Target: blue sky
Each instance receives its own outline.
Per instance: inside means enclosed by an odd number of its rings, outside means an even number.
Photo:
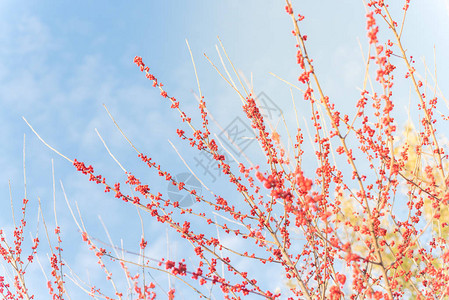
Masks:
[[[66,161],[54,154],[35,137],[22,120],[23,115],[47,142],[66,155],[91,164],[109,179],[122,180],[123,174],[107,153],[95,132],[96,127],[125,168],[152,182],[156,190],[166,191],[166,184],[140,165],[134,153],[114,127],[102,105],[105,104],[137,147],[176,174],[188,171],[168,142],[169,138],[201,175],[202,170],[195,162],[196,153],[176,138],[176,129],[179,125],[177,113],[172,112],[131,61],[139,54],[172,95],[179,99],[186,111],[198,115],[193,91],[198,91],[185,39],[189,40],[196,62],[203,91],[209,108],[223,128],[229,125],[239,113],[240,101],[204,58],[204,52],[219,66],[220,62],[215,49],[219,35],[234,64],[248,78],[252,75],[256,94],[263,92],[284,111],[288,123],[293,121],[289,87],[268,73],[272,72],[296,84],[298,72],[295,62],[295,50],[290,19],[284,10],[284,1],[137,1],[133,2],[87,1],[58,2],[52,1],[28,2],[19,5],[14,1],[0,1],[0,129],[3,139],[0,149],[0,190],[2,194],[0,227],[10,227],[12,223],[9,205],[9,180],[17,214],[24,191],[22,161],[23,134],[26,134],[26,161],[28,198],[33,202],[30,206],[30,223],[35,225],[37,196],[41,199],[43,208],[51,225],[52,191],[51,159],[54,159],[57,208],[68,260],[81,272],[95,260],[79,242],[70,249],[68,241],[79,240],[58,183],[61,179],[71,202],[77,201],[92,233],[105,237],[97,217],[101,215],[117,244],[121,237],[129,248],[135,247],[140,235],[136,209],[126,207],[91,184]],[[362,85],[364,68],[358,39],[366,54],[365,11],[362,1],[297,1],[293,6],[306,17],[303,32],[309,36],[309,51],[316,63],[317,71],[331,100],[347,109],[358,99],[358,88]],[[433,73],[433,48],[435,44],[440,87],[447,95],[449,62],[445,53],[449,53],[449,2],[444,0],[413,3],[407,19],[404,41],[408,52],[417,58],[418,66],[423,67],[420,58],[424,57]],[[166,255],[166,236],[155,224],[146,234],[153,234],[152,254],[157,258]],[[169,236],[172,258],[181,258],[182,249],[174,234]],[[398,91],[400,106],[407,107],[408,85]],[[217,189],[223,189],[212,177],[205,174],[205,181]],[[259,148],[254,144],[248,150],[256,159],[260,157]],[[89,276],[102,278],[101,272],[93,271]],[[46,293],[35,283],[36,293]]]

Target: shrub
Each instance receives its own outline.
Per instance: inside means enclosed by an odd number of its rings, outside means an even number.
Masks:
[[[211,195],[199,193],[195,186],[156,163],[129,140],[112,117],[114,123],[135,151],[142,163],[162,177],[174,188],[192,195],[195,202],[189,206],[125,170],[126,180],[122,182],[110,182],[83,162],[63,156],[92,182],[105,187],[105,192],[129,205],[137,207],[141,213],[167,225],[191,246],[185,253],[185,258],[175,262],[169,258],[150,258],[146,254],[153,241],[142,234],[138,259],[128,260],[118,253],[112,242],[103,247],[85,228],[80,219],[75,217],[83,240],[97,257],[99,265],[112,285],[112,291],[96,288],[94,284],[80,285],[92,296],[110,299],[130,298],[133,293],[137,299],[152,299],[156,297],[156,282],[148,282],[145,275],[149,269],[165,273],[183,283],[200,297],[291,299],[398,299],[404,297],[422,299],[442,299],[449,295],[449,253],[447,246],[448,199],[447,158],[442,140],[436,131],[448,117],[437,110],[438,98],[426,92],[426,84],[418,79],[414,58],[407,54],[401,38],[404,23],[398,23],[389,6],[381,0],[367,2],[367,31],[369,51],[366,61],[366,71],[359,99],[352,101],[356,111],[351,115],[344,114],[345,107],[327,96],[307,48],[307,37],[301,30],[304,19],[287,0],[285,10],[293,25],[293,36],[297,49],[298,86],[294,83],[287,83],[301,92],[301,99],[294,99],[294,109],[310,110],[310,136],[314,151],[308,151],[302,127],[278,129],[267,122],[251,88],[239,87],[235,82],[243,82],[229,59],[228,66],[234,73],[217,71],[235,91],[243,103],[242,108],[265,157],[257,164],[238,162],[238,166],[230,166],[230,161],[238,161],[210,131],[209,116],[205,99],[199,87],[199,111],[202,119],[195,119],[183,111],[181,100],[176,99],[139,56],[135,56],[134,62],[160,93],[161,98],[180,116],[182,127],[177,130],[179,138],[210,158],[228,179],[222,186],[232,187],[238,196],[230,198],[211,191]],[[23,199],[21,223],[14,228],[13,246],[0,230],[2,258],[16,275],[9,282],[0,276],[0,292],[5,299],[30,299],[32,292],[27,289],[26,267],[33,262],[41,240],[34,238],[28,258],[23,257],[23,232],[28,199]],[[412,100],[421,114],[401,131],[394,120],[404,112],[395,107],[394,90],[396,80],[407,80],[415,93]],[[54,299],[63,299],[67,293],[59,227],[56,223],[57,246],[51,245],[49,258],[52,270],[47,281],[49,290]],[[109,266],[118,263],[123,270],[128,286],[123,287]],[[274,290],[266,278],[284,282],[286,288]],[[305,160],[318,160],[314,171],[305,170]],[[122,185],[130,185],[136,195],[123,191]],[[166,293],[171,300],[177,293],[172,286]],[[409,0],[403,5],[402,20],[407,15]],[[401,66],[393,65],[393,57],[400,61]],[[382,41],[381,32],[392,37]],[[379,30],[379,22],[386,25],[384,31]],[[193,179],[201,180],[191,169]],[[216,285],[220,291],[210,291]],[[129,269],[136,267],[136,275]]]

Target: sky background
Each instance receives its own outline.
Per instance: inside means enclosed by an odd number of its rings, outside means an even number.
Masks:
[[[93,280],[102,277],[101,271],[93,270],[86,276],[86,269],[96,261],[82,244],[64,200],[59,181],[63,182],[68,199],[73,203],[77,202],[90,233],[106,240],[98,215],[110,231],[116,244],[122,239],[126,249],[136,250],[141,228],[136,210],[103,193],[103,189],[90,183],[66,161],[44,146],[28,128],[22,118],[26,118],[46,141],[65,155],[93,165],[95,169],[113,182],[123,179],[123,172],[112,160],[95,132],[96,127],[124,168],[151,182],[154,190],[167,191],[167,184],[141,165],[133,150],[121,136],[103,108],[104,103],[137,148],[160,163],[175,175],[188,171],[168,141],[172,141],[179,151],[206,183],[232,198],[232,192],[227,192],[216,171],[202,168],[198,161],[206,162],[176,137],[176,128],[182,128],[177,113],[172,111],[133,63],[134,56],[139,55],[164,85],[169,93],[179,99],[186,112],[198,117],[196,97],[197,86],[185,39],[189,41],[195,59],[202,88],[208,107],[222,128],[226,128],[238,117],[243,117],[239,98],[204,58],[203,52],[222,69],[216,50],[219,36],[235,66],[248,78],[253,78],[255,95],[264,92],[268,100],[283,111],[288,124],[294,122],[289,87],[268,73],[272,72],[296,85],[298,75],[295,42],[291,34],[291,21],[284,9],[285,1],[138,1],[128,2],[94,1],[46,1],[17,3],[9,0],[1,0],[0,5],[0,132],[3,141],[0,147],[0,193],[0,228],[12,229],[9,182],[17,219],[21,200],[24,196],[22,157],[24,133],[26,137],[27,194],[30,201],[29,216],[31,224],[35,224],[37,217],[37,200],[39,196],[49,227],[54,226],[52,215],[52,158],[55,170],[57,213],[62,231],[66,258],[81,276]],[[350,111],[357,101],[364,74],[363,56],[367,53],[365,8],[362,1],[326,1],[294,1],[295,12],[306,16],[301,31],[309,36],[307,45],[326,94],[345,111]],[[414,1],[407,17],[403,40],[408,54],[415,56],[420,74],[424,77],[423,57],[433,74],[435,49],[438,81],[442,92],[447,95],[449,62],[449,2],[445,0]],[[151,237],[151,256],[156,258],[167,256],[167,239],[170,246],[169,257],[176,259],[182,258],[182,242],[147,218],[145,234]],[[409,85],[397,85],[395,104],[405,109],[408,105]],[[260,149],[253,143],[246,152],[256,161],[260,156]],[[38,295],[47,295],[36,279],[29,287]],[[42,274],[37,265],[30,268],[30,274]],[[405,121],[405,114],[397,116],[399,125]],[[275,126],[280,120],[274,115],[271,120]],[[47,256],[43,252],[40,257],[44,264]],[[278,286],[283,282],[279,279],[271,283]],[[294,94],[299,101],[302,95]]]

